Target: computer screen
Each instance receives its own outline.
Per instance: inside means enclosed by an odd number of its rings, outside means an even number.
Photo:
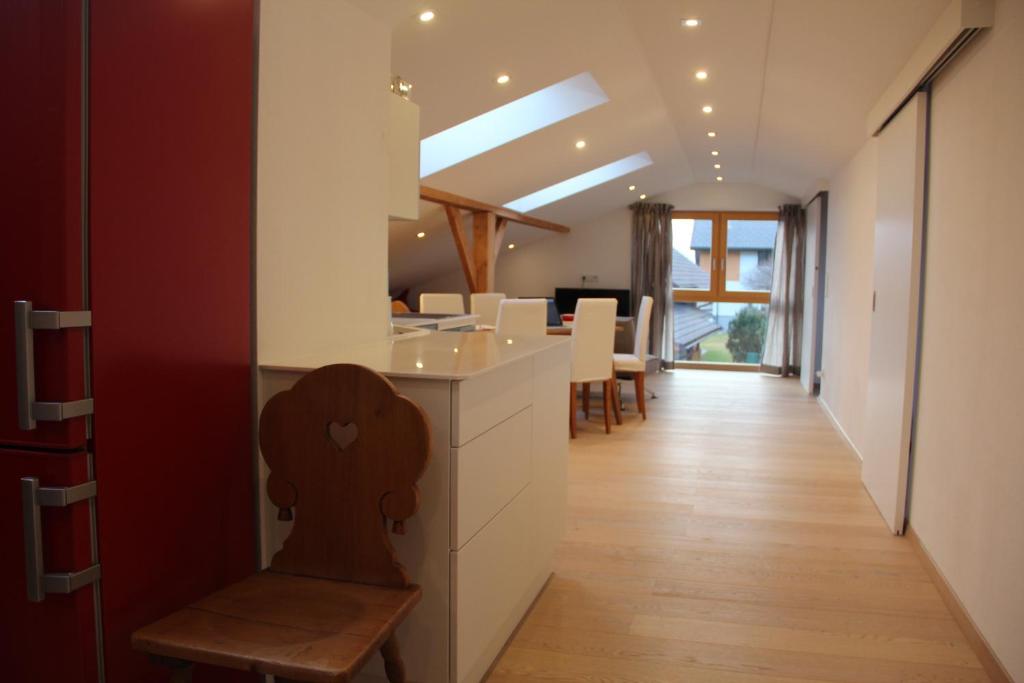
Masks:
[[[631,316],[630,291],[625,289],[568,288],[555,288],[555,302],[559,313],[574,313],[577,300],[581,298],[614,298],[618,300],[616,315],[622,317]]]

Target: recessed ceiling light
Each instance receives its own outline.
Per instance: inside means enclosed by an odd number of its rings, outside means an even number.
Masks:
[[[504,73],[497,76],[496,82],[501,85],[507,84],[510,80],[510,76]]]
[[[721,168],[721,164],[719,163],[715,163],[714,166],[715,169],[719,169]]]
[[[682,21],[682,25],[686,27],[691,28],[697,27],[701,25],[701,20],[696,18],[688,18]]]
[[[416,236],[416,237],[421,239],[425,237],[426,233],[424,232],[418,232]]]
[[[717,182],[721,182],[724,180],[723,176],[716,176],[716,180]]]
[[[416,361],[415,365],[418,369],[422,369],[424,367],[422,362],[420,361]]]
[[[634,185],[629,185],[627,190],[631,192],[636,190],[636,186]]]
[[[704,105],[702,108],[702,112],[706,114],[712,113],[713,109],[714,108],[710,105]]]
[[[510,250],[511,250],[515,249],[516,245],[514,243],[510,243],[507,248]]]
[[[707,135],[709,138],[715,138],[717,135],[718,134],[714,131],[709,131],[708,130]]]
[[[582,140],[578,140],[575,144],[576,149],[582,149],[586,147],[586,141],[581,139]]]
[[[646,194],[640,194],[639,199],[641,200],[645,200],[647,196]]]
[[[717,150],[712,150],[711,153],[712,156],[719,156],[719,151]]]
[[[435,17],[435,13],[431,10],[424,10],[419,16],[419,20],[424,23],[432,21]]]
[[[705,80],[709,77],[707,71],[703,70],[699,70],[695,73],[695,77],[699,80]]]

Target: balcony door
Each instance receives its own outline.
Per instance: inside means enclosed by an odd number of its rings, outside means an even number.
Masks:
[[[673,212],[673,265],[672,269],[675,360],[678,367],[716,367],[724,369],[750,370],[759,368],[767,324],[778,212]]]

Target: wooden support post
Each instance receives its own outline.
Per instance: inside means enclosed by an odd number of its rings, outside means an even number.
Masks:
[[[474,292],[492,292],[494,288],[496,220],[495,214],[490,212],[474,212],[473,217],[473,249],[474,281],[476,285]]]
[[[500,256],[500,252],[503,245],[508,222],[509,219],[499,216],[496,219],[495,248],[494,247],[495,261]]]
[[[463,229],[461,212],[458,208],[445,204],[444,208],[452,233],[464,275],[470,292],[477,292],[476,281],[473,264],[471,260]]]
[[[489,204],[432,188],[420,186],[420,199],[443,205],[446,214],[469,290],[474,293],[494,292],[495,264],[503,245],[508,222],[514,222],[560,233],[567,233],[571,230],[566,226],[539,219],[502,207]],[[473,242],[471,254],[465,237],[461,210],[471,211],[473,215]]]

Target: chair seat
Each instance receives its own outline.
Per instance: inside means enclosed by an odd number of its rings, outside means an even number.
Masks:
[[[595,383],[607,381],[612,378],[614,374],[614,370],[613,369],[609,375],[604,377],[596,376],[583,376],[571,375],[570,382],[578,384],[583,383]]]
[[[646,364],[644,360],[633,354],[614,353],[613,356],[613,363],[615,371],[641,372],[645,370]]]
[[[391,635],[395,628],[421,598],[421,587],[391,588],[290,575],[265,570],[228,587],[135,632],[132,636],[133,647],[154,655],[313,682],[348,682]]]

